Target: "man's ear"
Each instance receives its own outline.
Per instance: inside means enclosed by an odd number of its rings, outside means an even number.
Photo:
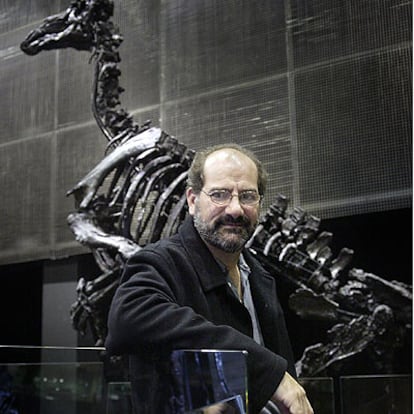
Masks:
[[[197,195],[196,195],[191,187],[189,187],[188,189],[187,187],[186,194],[187,202],[189,210],[189,214],[193,216],[195,211],[195,204]]]

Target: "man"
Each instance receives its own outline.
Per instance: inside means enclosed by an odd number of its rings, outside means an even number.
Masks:
[[[236,145],[230,144],[210,148],[197,154],[190,169],[186,194],[190,214],[175,236],[147,246],[128,262],[120,285],[114,297],[109,316],[107,347],[110,354],[130,354],[131,380],[133,384],[135,402],[144,413],[145,401],[139,393],[139,380],[145,377],[145,385],[154,391],[151,401],[162,401],[163,377],[154,367],[160,366],[157,362],[174,349],[197,349],[244,350],[248,352],[247,362],[250,413],[258,413],[269,399],[277,404],[282,414],[312,414],[313,412],[302,387],[296,382],[292,354],[282,311],[278,302],[274,277],[267,273],[253,256],[243,248],[253,233],[259,218],[260,202],[266,188],[266,173],[261,164],[253,154]],[[161,407],[153,410],[148,406],[148,412],[161,413]]]

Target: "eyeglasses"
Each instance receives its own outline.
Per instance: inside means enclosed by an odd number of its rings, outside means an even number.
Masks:
[[[202,190],[201,191],[209,197],[213,203],[222,206],[230,204],[233,197],[238,197],[239,203],[244,206],[253,206],[258,204],[263,197],[253,190],[249,190],[243,191],[237,194],[232,194],[231,190],[223,189],[219,189],[217,190],[213,190],[208,193]]]

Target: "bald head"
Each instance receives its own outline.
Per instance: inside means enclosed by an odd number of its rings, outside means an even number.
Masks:
[[[237,165],[240,161],[242,159],[248,158],[255,168],[257,175],[257,186],[260,195],[264,195],[267,181],[267,174],[262,164],[252,152],[236,144],[223,144],[221,145],[213,146],[201,151],[197,152],[189,171],[187,186],[192,188],[194,193],[198,194],[204,186],[205,176],[205,170],[206,166],[215,168],[225,161],[231,163],[231,165]]]

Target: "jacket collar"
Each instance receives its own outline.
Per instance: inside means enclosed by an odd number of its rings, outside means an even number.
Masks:
[[[189,257],[199,277],[201,285],[204,291],[209,291],[227,283],[227,272],[225,268],[218,263],[198,233],[194,226],[192,216],[188,215],[179,229],[178,234]],[[251,254],[247,249],[243,249],[243,255],[247,264],[250,268],[253,277],[249,278],[252,289],[268,300],[273,297],[275,279],[267,273],[257,261],[253,259]]]

